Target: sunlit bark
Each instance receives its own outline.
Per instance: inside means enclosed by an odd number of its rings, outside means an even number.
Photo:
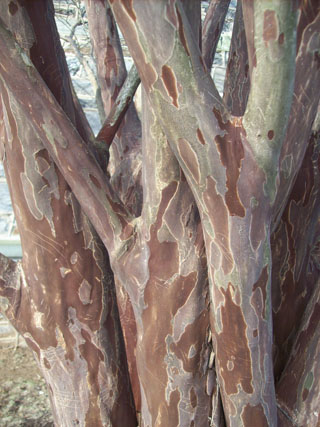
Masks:
[[[22,270],[18,264],[9,263],[2,274],[6,286],[1,293],[8,303],[5,313],[33,351],[43,375],[48,385],[55,423],[60,426],[75,424],[84,425],[135,425],[135,413],[131,397],[112,274],[106,253],[96,233],[84,215],[72,192],[45,149],[37,132],[9,89],[1,82],[1,142],[4,153],[4,165],[20,233],[23,251]],[[7,19],[8,25],[15,29],[17,38],[31,24],[36,38],[24,53],[27,63],[30,46],[30,57],[43,79],[54,95],[73,124],[77,127],[79,110],[74,107],[71,87],[66,65],[53,18],[52,3],[45,1],[27,3],[26,8],[15,11],[16,21]],[[86,122],[81,120],[78,130],[90,144],[90,135],[83,126]],[[20,278],[18,283],[13,282],[15,277]],[[11,295],[14,288],[17,296]]]
[[[141,426],[268,426],[318,425],[319,332],[319,121],[316,117],[319,100],[320,69],[319,64],[319,2],[245,1],[238,4],[223,99],[219,95],[205,64],[210,38],[209,27],[219,33],[228,2],[211,2],[201,41],[200,3],[175,0],[143,0],[100,2],[85,1],[98,62],[104,81],[104,103],[109,117],[95,142],[72,91],[61,48],[51,50],[45,43],[33,44],[33,36],[40,38],[43,32],[40,16],[48,16],[50,23],[46,43],[57,39],[49,9],[50,1],[28,3],[27,9],[1,3],[0,16],[12,33],[0,25],[1,150],[22,238],[23,254],[22,267],[0,256],[0,287],[7,314],[36,353],[45,378],[52,389],[52,402],[58,426],[78,420],[80,425],[136,425],[136,413]],[[141,124],[132,103],[119,101],[135,86],[125,82],[126,74],[113,12],[135,63],[143,86]],[[68,388],[76,397],[65,411],[59,368],[69,371]],[[102,146],[102,160],[96,150],[105,143],[112,148],[107,174]],[[115,280],[115,289],[105,250],[107,248]],[[128,370],[135,402],[132,407]],[[99,39],[104,49],[97,48]]]

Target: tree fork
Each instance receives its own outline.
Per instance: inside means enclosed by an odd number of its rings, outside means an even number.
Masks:
[[[5,86],[1,85],[1,91],[3,112],[2,141],[6,153],[5,166],[13,199],[20,231],[23,250],[23,270],[26,276],[20,300],[18,329],[36,354],[38,362],[49,387],[55,421],[61,426],[74,422],[91,425],[116,424],[135,425],[135,416],[128,380],[119,320],[116,306],[111,273],[105,253],[94,231],[83,215],[68,187],[39,141],[36,133]],[[49,193],[45,190],[49,185],[52,190],[51,205],[54,220],[50,222],[50,210],[44,209],[42,221],[39,214]],[[49,86],[55,81],[57,75],[48,73],[46,81]],[[52,301],[60,301],[63,293],[67,300],[52,306]],[[26,181],[35,191],[26,194]],[[73,100],[70,91],[62,102]],[[59,216],[64,219],[67,230],[59,221]],[[52,63],[43,51],[43,60]],[[17,121],[10,110],[18,111]],[[46,253],[51,254],[51,264],[46,257]],[[50,24],[54,26],[54,21],[47,15]],[[38,281],[51,286],[38,286]],[[28,25],[28,21],[20,21],[20,25]],[[35,8],[44,6],[44,2],[40,2]],[[32,206],[32,194],[36,195]],[[57,98],[61,103],[61,96],[57,94]],[[80,371],[84,373],[84,377],[79,376]],[[40,183],[42,190],[37,193]],[[74,229],[68,224],[74,224]],[[110,346],[105,346],[106,340]],[[68,372],[67,376],[60,374]],[[14,162],[15,168],[10,167]]]

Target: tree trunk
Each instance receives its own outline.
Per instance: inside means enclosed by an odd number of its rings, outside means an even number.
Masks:
[[[55,422],[58,426],[81,425],[136,425],[134,409],[132,403],[123,343],[114,290],[113,275],[110,268],[107,254],[92,226],[84,215],[72,192],[45,149],[31,123],[25,116],[5,85],[1,82],[1,95],[3,132],[2,147],[5,153],[4,165],[20,233],[23,252],[22,268],[15,296],[11,298],[6,314],[34,352],[41,371],[47,383]],[[52,4],[48,1],[40,1],[26,4],[24,9],[16,11],[7,24],[19,40],[20,29],[32,24],[36,40],[31,43],[30,57],[44,80],[75,125],[77,113],[74,107],[66,64],[54,22]],[[89,137],[82,129],[78,128],[84,138]],[[13,289],[6,279],[7,290]]]
[[[0,34],[1,151],[24,247],[22,265],[0,257],[0,288],[5,312],[33,350],[48,384],[57,425],[136,425],[136,412],[141,426],[317,426],[319,422],[319,200],[319,92],[314,89],[320,86],[319,45],[320,6],[316,0],[303,2],[267,0],[238,2],[223,100],[208,73],[213,54],[209,44],[220,31],[228,2],[212,0],[201,39],[200,2],[185,2],[178,0],[86,1],[107,119],[96,142],[75,99],[53,20],[50,0],[29,3],[2,2]],[[141,122],[131,102],[138,79],[127,79],[115,18],[125,38],[143,86]],[[110,161],[106,172],[107,160],[103,144],[110,146]]]

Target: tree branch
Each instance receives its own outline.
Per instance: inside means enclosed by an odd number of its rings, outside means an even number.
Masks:
[[[133,65],[129,72],[127,77],[113,105],[109,114],[97,136],[96,139],[103,142],[109,146],[111,145],[114,138],[131,103],[133,99],[135,93],[141,81],[135,65]]]
[[[222,31],[226,16],[229,8],[230,0],[211,0],[203,25],[202,36],[202,54],[204,62],[209,72],[213,63],[217,47]]]
[[[104,104],[106,116],[109,116],[112,107],[124,82],[127,75],[124,59],[116,24],[108,0],[103,0],[98,2],[90,0],[85,1],[87,13],[90,33],[97,65],[97,71],[101,89],[101,93]],[[134,105],[135,104],[131,103],[126,114],[122,118],[122,123],[110,149],[110,161],[108,169],[111,176],[112,185],[129,210],[135,215],[139,216],[141,212],[141,205],[142,195],[140,183],[141,157],[140,153],[141,145],[141,124]]]
[[[105,176],[97,164],[95,160],[51,93],[43,82],[30,60],[14,41],[10,33],[0,25],[0,38],[1,54],[0,77],[20,105],[26,116],[30,118],[32,125],[59,168],[93,224],[107,248],[112,252],[117,238],[121,240],[128,238],[131,233],[127,227],[129,222],[132,218],[123,206],[107,181]]]
[[[224,85],[224,100],[229,109],[234,116],[242,116],[244,113],[246,108],[250,87],[248,56],[245,31],[242,10],[242,2],[238,0],[234,23],[232,36],[226,73]]]
[[[263,179],[256,175],[248,185],[248,170],[259,169],[246,150],[244,133],[240,121],[232,119],[207,72],[182,5],[181,1],[148,1],[136,0],[130,12],[119,2],[113,2],[113,9],[137,66],[143,84],[155,114],[188,181],[199,208],[204,233],[209,270],[211,325],[216,356],[216,370],[221,385],[226,421],[230,424],[241,416],[244,424],[253,416],[255,405],[263,405],[264,409],[257,414],[256,424],[276,421],[276,406],[274,389],[272,385],[272,346],[271,317],[264,307],[270,307],[270,254],[268,228],[268,206],[263,194]],[[160,45],[156,37],[150,38],[154,25],[162,36]],[[257,197],[259,208],[258,216],[251,202],[253,195]],[[245,358],[240,342],[240,333],[247,345]],[[259,292],[253,292],[261,285],[264,289],[262,306]],[[236,365],[229,371],[226,365],[232,358]],[[250,378],[250,388],[243,384],[243,378]],[[259,215],[259,233],[254,226]],[[237,332],[231,327],[231,323],[237,323]],[[240,373],[235,384],[235,371]],[[253,320],[253,304],[256,313]],[[246,167],[241,162],[246,158]],[[218,312],[221,322],[215,317]],[[265,355],[263,363],[261,356]]]
[[[64,51],[61,45],[58,31],[55,23],[53,2],[46,0],[40,1],[26,2],[23,7],[20,7],[16,15],[27,13],[27,17],[21,18],[18,21],[19,27],[17,32],[26,31],[26,28],[30,28],[36,38],[36,42],[30,47],[30,57],[32,61],[42,78],[58,101],[77,130],[86,143],[90,144],[94,139],[92,131],[74,91],[67,64]],[[46,31],[47,37],[42,37]],[[13,32],[12,26],[9,31]],[[28,24],[30,19],[31,25]]]
[[[202,61],[201,55],[188,20],[180,3],[176,2],[171,6],[166,6],[166,2],[159,4],[163,18],[157,20],[158,31],[163,35],[162,44],[167,46],[166,50],[162,51],[155,39],[145,36],[152,33],[152,22],[149,18],[143,20],[139,24],[128,16],[120,3],[114,2],[112,7],[136,64],[141,78],[152,105],[156,113],[186,176],[195,193],[199,193],[205,186],[206,177],[215,171],[216,162],[219,157],[219,153],[214,154],[208,151],[215,151],[215,147],[212,143],[214,136],[221,132],[219,121],[213,112],[214,108],[222,113],[223,120],[227,120],[229,116],[217,90]],[[186,152],[181,155],[180,150],[184,151],[182,140],[187,140],[192,146],[191,150],[195,159],[195,163],[199,168],[194,176],[182,158],[188,156]],[[145,11],[154,7],[153,1],[146,5]],[[184,120],[180,120],[183,113]]]
[[[106,117],[110,114],[112,106],[116,99],[121,87],[125,80],[127,74],[118,32],[110,7],[107,0],[103,0],[98,2],[91,0],[85,0],[85,4],[88,20],[90,35],[97,66],[97,71]]]
[[[296,36],[297,16],[293,2],[282,2],[263,0],[259,3],[248,0],[243,0],[243,8],[249,56],[251,87],[246,110],[243,119],[243,125],[246,130],[247,139],[257,163],[263,168],[267,178],[264,191],[273,202],[276,195],[276,178],[278,171],[278,162],[288,122],[292,100],[295,69]]]
[[[313,0],[306,3],[300,3],[300,19],[298,24],[297,35],[298,44],[297,49],[294,94],[289,120],[288,126],[279,161],[280,169],[278,191],[277,198],[274,204],[273,223],[273,230],[277,227],[295,181],[295,177],[300,169],[312,132],[319,135],[320,125],[320,91],[314,92],[314,87],[320,87],[320,73],[319,60],[317,55],[317,51],[309,48],[313,45],[314,35],[320,33],[320,4],[317,0]],[[315,43],[315,49],[319,48],[319,44]],[[303,118],[303,126],[300,125],[301,118]]]

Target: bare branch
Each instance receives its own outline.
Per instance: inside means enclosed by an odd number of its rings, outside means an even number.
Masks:
[[[127,111],[133,99],[135,93],[141,81],[135,65],[133,65],[116,99],[108,116],[103,125],[96,138],[98,141],[102,141],[110,146],[118,130],[123,118]]]
[[[229,109],[234,116],[241,116],[244,114],[250,89],[249,69],[245,30],[242,12],[242,2],[238,0],[231,42],[224,86],[224,100]]]
[[[229,8],[230,0],[211,0],[203,25],[202,36],[202,54],[204,62],[208,70],[210,70],[212,66],[218,44],[222,31],[225,19]]]
[[[92,87],[95,97],[95,99],[101,121],[103,121],[105,115],[104,113],[103,104],[101,96],[101,91],[95,74],[91,68],[88,61],[85,56],[81,51],[80,47],[74,36],[70,35],[63,38],[62,39],[68,42],[72,49],[79,62],[83,66],[84,70],[87,75]]]
[[[89,28],[94,54],[96,59],[98,79],[100,84],[102,98],[104,105],[106,115],[108,116],[115,101],[127,74],[118,32],[116,24],[114,20],[113,15],[107,0],[103,0],[98,2],[91,0],[85,0],[85,5],[87,13]]]
[[[59,34],[56,25],[54,17],[54,10],[52,2],[47,0],[38,3],[32,2],[26,2],[22,8],[20,6],[18,14],[27,13],[27,17],[19,22],[20,27],[18,31],[21,31],[21,26],[24,30],[30,26],[30,19],[32,27],[31,31],[35,34],[37,42],[33,44],[30,50],[30,56],[31,60],[57,100],[60,102],[62,107],[71,121],[76,127],[82,138],[89,144],[93,139],[93,135],[92,131],[74,91],[64,52],[60,42]],[[48,37],[42,37],[45,32]],[[45,15],[46,19],[42,19]]]
[[[115,101],[127,75],[124,59],[116,23],[108,1],[104,0],[98,2],[91,0],[85,1],[94,54],[96,58],[98,78],[100,83],[102,97],[106,115],[109,115]],[[142,192],[140,183],[141,157],[140,153],[141,141],[141,124],[133,103],[131,103],[126,114],[122,118],[122,123],[118,133],[111,146],[110,153],[110,161],[108,169],[111,176],[112,184],[115,189],[128,208],[136,215],[140,215],[141,209]],[[126,173],[122,173],[125,169]]]
[[[214,163],[208,152],[213,136],[219,132],[219,121],[213,112],[216,108],[227,121],[228,114],[219,94],[203,63],[199,48],[194,38],[193,31],[182,7],[174,12],[176,28],[169,27],[170,16],[166,17],[166,5],[161,6],[164,15],[163,19],[157,19],[157,27],[165,39],[160,41],[167,46],[165,51],[159,50],[159,46],[154,38],[144,38],[143,34],[151,34],[153,22],[145,19],[140,41],[138,35],[140,28],[130,28],[137,23],[129,22],[118,2],[113,2],[113,9],[137,66],[143,84],[151,101],[153,107],[169,140],[178,143],[177,139],[186,139],[192,144],[196,165],[199,161],[199,182],[196,182],[198,174],[193,178],[185,162],[180,162],[185,174],[189,177],[195,193],[205,186],[205,180],[214,168]],[[199,137],[205,141],[208,137],[208,144],[199,144]],[[176,147],[172,146],[176,155],[181,159]],[[181,120],[181,112],[182,108],[184,120]],[[146,59],[142,61],[143,55],[147,55]],[[206,122],[205,130],[201,125]],[[135,38],[130,32],[134,30]],[[148,4],[148,9],[154,6]],[[167,53],[175,51],[174,55]],[[142,46],[146,47],[144,52]],[[180,67],[183,61],[184,66]]]
[[[77,132],[74,128],[26,55],[16,44],[7,30],[0,26],[0,37],[1,55],[0,76],[5,85],[16,99],[25,115],[30,117],[30,122],[66,179],[105,244],[110,251],[114,249],[116,237],[124,239],[128,238],[131,233],[125,232],[128,222],[132,219],[120,201],[107,181],[105,176]]]

